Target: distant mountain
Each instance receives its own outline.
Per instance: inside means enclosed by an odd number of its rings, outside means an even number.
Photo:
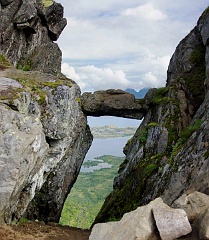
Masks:
[[[130,93],[134,95],[135,95],[135,96],[137,99],[144,98],[145,94],[147,93],[150,88],[144,88],[139,91],[138,92],[133,89],[129,88],[125,90],[125,91]]]

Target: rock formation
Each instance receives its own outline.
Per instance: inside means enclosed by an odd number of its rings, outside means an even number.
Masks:
[[[110,90],[102,91],[97,91],[93,93],[87,92],[83,93],[81,100],[82,102],[82,108],[84,113],[89,116],[106,116],[104,115],[112,116],[137,119],[142,119],[145,115],[148,110],[149,106],[148,105],[147,99],[135,99],[134,95],[124,91],[120,90],[108,89]]]
[[[114,181],[114,189],[106,199],[102,208],[94,223],[101,222],[105,222],[109,219],[120,219],[123,214],[149,202],[157,197],[161,196],[165,203],[170,205],[179,197],[183,194],[187,194],[196,190],[208,194],[209,190],[209,133],[208,129],[209,123],[209,89],[209,49],[208,45],[209,41],[209,9],[206,9],[198,21],[197,26],[179,43],[170,61],[167,74],[167,83],[164,88],[156,89],[152,89],[147,93],[151,99],[148,110],[142,123],[131,140],[127,144],[124,149],[126,156],[124,163],[120,167],[119,174]]]
[[[74,81],[68,79],[60,73],[61,65],[61,52],[55,42],[66,24],[66,20],[63,17],[63,7],[59,4],[54,2],[51,6],[45,8],[40,0],[27,1],[23,0],[0,0],[0,14],[1,18],[0,29],[0,113],[1,117],[0,124],[0,222],[17,222],[24,214],[27,218],[58,222],[64,202],[77,177],[83,160],[92,140],[92,136],[87,125],[86,117],[81,110],[80,101],[80,89]]]
[[[93,227],[92,232],[89,239],[92,240],[110,240],[108,239],[115,240],[128,240],[126,239],[133,240],[135,239],[140,240],[155,240],[159,239],[166,240],[173,240],[182,236],[189,234],[191,231],[191,227],[185,212],[183,209],[173,209],[168,206],[163,202],[161,198],[158,198],[151,202],[147,205],[140,207],[133,211],[125,214],[121,220],[117,222],[101,223],[97,224]]]
[[[136,100],[133,95],[117,90],[98,91],[92,94],[87,92],[81,97],[80,90],[76,83],[61,74],[61,52],[57,44],[55,43],[66,24],[63,14],[63,7],[55,2],[45,8],[41,0],[0,0],[0,111],[1,115],[0,124],[0,221],[9,223],[18,221],[23,215],[31,219],[58,222],[65,199],[77,177],[83,160],[92,140],[92,136],[86,122],[86,115],[97,116],[108,115],[140,119],[144,117],[143,121],[133,137],[124,148],[126,158],[119,170],[119,174],[114,181],[114,189],[107,198],[95,222],[103,222],[113,219],[120,219],[124,214],[161,196],[165,203],[170,206],[182,202],[177,200],[182,194],[188,194],[197,190],[208,195],[209,189],[208,167],[209,163],[209,90],[209,9],[205,10],[194,29],[179,43],[168,67],[167,83],[164,88],[150,90],[143,100]],[[208,224],[209,215],[207,206],[196,221],[201,230],[200,237],[208,239]],[[159,212],[153,210],[156,220]],[[112,223],[107,227],[112,230]],[[161,235],[166,238],[162,230]],[[193,214],[197,213],[194,209]]]
[[[33,0],[29,1],[25,0],[0,0],[0,14],[1,18],[0,27],[0,46],[1,54],[7,57],[12,64],[19,69],[30,70],[36,70],[55,75],[61,72],[61,65],[60,65],[62,54],[57,44],[52,41],[56,41],[67,23],[63,16],[63,8],[60,4],[55,2],[47,8],[43,7],[42,0]]]

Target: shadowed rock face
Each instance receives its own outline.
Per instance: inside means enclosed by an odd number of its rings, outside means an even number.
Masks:
[[[142,119],[145,115],[149,108],[147,103],[145,103],[145,100],[139,99],[137,101],[133,95],[127,92],[121,90],[117,90],[109,89],[110,90],[102,91],[97,91],[93,93],[87,92],[83,93],[81,100],[83,112],[88,116],[107,116],[105,115],[127,118],[138,119]]]
[[[8,0],[0,0],[0,15],[1,19],[0,24],[0,53],[9,59],[12,64],[20,69],[36,70],[55,75],[61,72],[61,60],[62,54],[57,44],[52,41],[58,40],[57,39],[67,23],[66,19],[63,16],[63,8],[61,4],[54,2],[54,4],[47,8],[44,8],[41,0],[14,0],[16,1]]]

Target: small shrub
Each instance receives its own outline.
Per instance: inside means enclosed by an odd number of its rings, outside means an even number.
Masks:
[[[192,134],[195,131],[200,127],[203,122],[201,119],[197,119],[194,124],[187,127],[183,130],[182,131],[180,135],[180,138],[178,142],[179,145],[184,144]]]
[[[24,66],[23,71],[30,71],[31,67],[30,65],[25,65],[25,68]]]
[[[148,124],[147,127],[148,128],[150,128],[158,126],[158,123],[156,122],[152,122]]]
[[[12,66],[8,59],[7,59],[2,55],[0,53],[0,70],[5,70],[3,69],[10,68]]]
[[[30,221],[26,218],[22,217],[18,222],[18,224],[21,224],[29,222]]]
[[[168,101],[168,97],[167,99],[166,95],[168,92],[168,87],[164,87],[162,88],[156,89],[155,93],[154,91],[154,96],[152,100],[153,103],[158,104],[163,103],[161,102],[166,102]]]
[[[144,130],[143,128],[139,135],[139,139],[141,144],[145,144],[147,139],[148,134],[148,130],[145,126]]]
[[[154,171],[158,169],[158,166],[156,164],[152,163],[150,164],[146,167],[144,171],[146,176],[146,177],[150,176],[150,174]]]

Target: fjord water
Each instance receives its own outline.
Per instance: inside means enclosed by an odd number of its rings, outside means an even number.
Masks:
[[[91,172],[104,168],[111,168],[112,165],[109,164],[102,161],[103,160],[96,159],[101,156],[108,155],[114,156],[121,157],[125,156],[123,152],[123,148],[128,140],[130,139],[130,136],[126,137],[110,138],[103,138],[105,139],[99,138],[97,138],[93,140],[92,145],[87,154],[85,158],[84,162],[89,161],[98,161],[98,164],[95,166],[88,167],[82,166],[81,168],[81,172]]]

